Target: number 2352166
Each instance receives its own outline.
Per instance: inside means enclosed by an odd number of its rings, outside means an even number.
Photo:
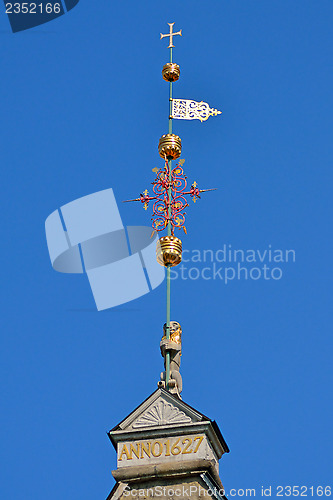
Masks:
[[[51,13],[58,14],[61,12],[61,4],[59,3],[51,4],[53,3],[34,3],[24,2],[22,3],[6,3],[5,6],[7,15],[8,14],[53,14]]]

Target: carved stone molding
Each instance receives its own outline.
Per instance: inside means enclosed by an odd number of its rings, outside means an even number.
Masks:
[[[160,400],[151,408],[138,418],[138,420],[133,424],[133,428],[142,428],[146,427],[167,425],[174,424],[182,424],[189,423],[192,421],[190,417],[173,405],[162,400]]]

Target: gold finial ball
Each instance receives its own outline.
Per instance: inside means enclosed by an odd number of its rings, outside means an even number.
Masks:
[[[180,66],[175,63],[171,63],[169,62],[163,66],[162,73],[163,79],[166,81],[170,82],[174,82],[178,80],[180,75]]]
[[[157,243],[156,254],[157,259],[158,263],[165,267],[169,266],[173,267],[177,265],[181,262],[182,258],[182,243],[180,239],[174,236],[166,236],[160,238]]]
[[[180,137],[174,134],[165,134],[160,138],[158,147],[159,153],[162,158],[170,157],[174,160],[180,157],[181,153],[181,141]]]

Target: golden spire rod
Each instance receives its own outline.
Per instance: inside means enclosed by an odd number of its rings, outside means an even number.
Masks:
[[[141,202],[146,210],[150,201],[153,201],[153,209],[152,226],[154,230],[152,235],[156,232],[167,230],[167,235],[159,238],[156,253],[157,261],[166,268],[166,322],[164,327],[165,335],[163,347],[163,355],[165,359],[165,373],[161,381],[162,386],[180,397],[181,387],[172,373],[175,369],[171,363],[171,353],[173,348],[168,345],[172,344],[171,333],[171,324],[176,323],[171,321],[171,268],[179,264],[182,258],[182,241],[174,235],[174,228],[183,229],[186,235],[185,220],[185,210],[188,205],[186,195],[190,196],[195,203],[202,193],[215,189],[199,189],[195,181],[188,189],[186,177],[183,169],[184,159],[180,159],[182,147],[180,137],[172,133],[172,104],[174,100],[172,95],[173,85],[180,77],[180,68],[178,64],[172,62],[173,37],[177,35],[182,36],[182,29],[177,32],[172,31],[175,23],[168,23],[170,30],[168,34],[159,33],[161,39],[169,37],[170,62],[166,63],[162,69],[162,78],[169,83],[169,131],[160,138],[158,145],[159,156],[165,160],[164,168],[153,168],[157,178],[152,182],[154,192],[149,195],[147,189],[136,198],[124,202]],[[183,102],[208,107],[207,103],[184,100],[177,100]],[[176,166],[172,168],[172,161],[179,159]],[[194,119],[186,115],[184,119]],[[201,112],[200,118],[204,119]]]

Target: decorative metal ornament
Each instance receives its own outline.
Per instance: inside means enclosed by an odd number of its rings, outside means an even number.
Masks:
[[[198,119],[202,122],[207,120],[211,116],[216,116],[222,112],[216,109],[212,108],[205,101],[197,102],[193,100],[181,99],[172,99],[172,110],[171,117],[174,119],[180,119],[189,120]]]
[[[162,340],[161,352],[165,360],[165,372],[159,384],[180,398],[182,387],[181,377],[179,373],[179,362],[175,361],[176,357],[180,357],[180,352],[175,352],[166,346],[172,338],[172,322],[170,321],[171,307],[171,267],[178,265],[182,259],[182,243],[180,239],[174,236],[174,228],[183,229],[186,234],[185,221],[185,209],[188,205],[185,195],[189,195],[195,203],[202,192],[210,191],[214,189],[199,189],[195,181],[188,190],[186,177],[183,170],[184,160],[179,160],[176,166],[172,168],[172,161],[180,158],[181,152],[181,141],[180,137],[172,133],[173,119],[198,119],[203,122],[210,116],[214,116],[222,112],[209,107],[207,103],[181,99],[173,99],[172,93],[173,83],[179,79],[180,75],[179,65],[175,64],[172,59],[173,49],[173,36],[182,35],[182,31],[173,32],[174,23],[169,23],[170,30],[168,34],[161,34],[161,39],[169,36],[170,62],[164,65],[162,71],[163,79],[169,83],[169,122],[168,133],[160,138],[158,146],[159,155],[166,161],[163,168],[153,168],[157,178],[152,182],[153,188],[153,196],[149,195],[148,190],[143,191],[138,198],[125,201],[140,201],[146,211],[151,200],[153,202],[152,219],[153,232],[167,231],[167,235],[160,238],[157,245],[156,254],[157,260],[161,265],[166,267],[166,313],[165,336]],[[173,367],[178,364],[178,371]]]
[[[177,265],[181,262],[182,256],[182,243],[180,239],[174,236],[166,236],[159,239],[156,250],[156,257],[159,264],[166,267],[173,267]]]
[[[182,30],[181,30],[178,32],[174,33],[173,31],[173,27],[175,23],[168,23],[170,30],[168,34],[164,34],[160,33],[160,39],[162,39],[166,37],[169,37],[169,44],[168,48],[172,48],[174,47],[173,42],[173,36],[179,35],[182,36]]]
[[[164,80],[170,82],[174,82],[178,80],[180,75],[180,68],[178,64],[174,63],[168,63],[163,66],[162,73],[162,75]]]
[[[198,189],[196,181],[192,184],[190,190],[186,191],[187,185],[187,178],[184,174],[182,166],[186,160],[180,160],[176,166],[170,169],[169,163],[166,159],[164,169],[153,169],[157,176],[153,182],[153,191],[155,196],[149,196],[147,188],[137,199],[127,200],[125,202],[140,201],[143,205],[146,211],[150,201],[154,201],[153,208],[152,226],[155,231],[159,232],[169,227],[171,235],[174,235],[174,228],[183,229],[186,234],[185,224],[185,209],[188,205],[185,195],[190,195],[194,202],[201,198],[200,193],[214,190],[215,189]]]
[[[180,137],[174,134],[165,134],[160,138],[158,148],[160,156],[164,159],[170,157],[174,160],[180,157],[181,153],[181,141]]]

